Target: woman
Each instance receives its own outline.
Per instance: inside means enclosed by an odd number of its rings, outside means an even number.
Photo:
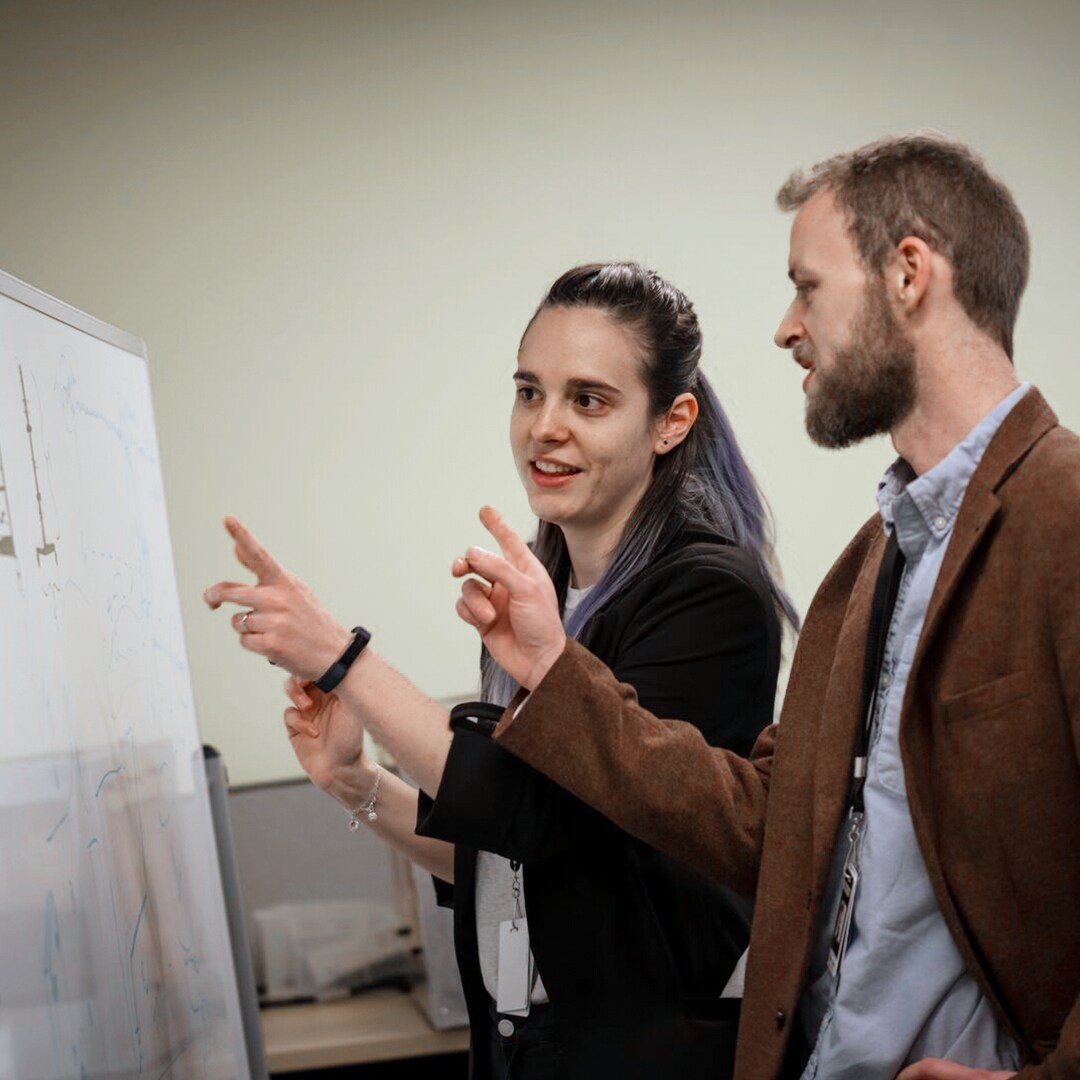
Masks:
[[[489,733],[517,686],[486,658],[482,669],[485,702],[444,712],[366,648],[332,695],[312,686],[353,639],[299,581],[280,568],[237,521],[228,520],[241,561],[260,576],[256,587],[222,583],[207,591],[208,603],[236,602],[252,609],[233,618],[244,646],[293,672],[285,721],[299,760],[312,779],[374,830],[434,874],[440,901],[454,905],[457,954],[472,1027],[472,1077],[714,1077],[734,1033],[715,1019],[717,999],[748,938],[748,904],[631,838],[496,746]],[[539,524],[535,551],[550,573],[568,631],[606,662],[651,711],[697,724],[709,741],[745,753],[772,716],[782,616],[796,618],[772,573],[762,502],[718,402],[698,367],[702,338],[690,301],[656,275],[630,263],[576,267],[554,283],[526,329],[519,351],[511,434],[514,457]],[[420,793],[370,763],[361,751],[363,726],[418,780]]]

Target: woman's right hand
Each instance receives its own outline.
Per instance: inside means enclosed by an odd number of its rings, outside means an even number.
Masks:
[[[285,683],[285,691],[293,705],[285,711],[284,720],[291,744],[301,766],[315,784],[351,811],[366,801],[375,782],[376,769],[364,753],[364,729],[357,719],[344,707],[336,695],[324,693],[313,684],[289,676]]]
[[[478,547],[471,548],[453,563],[452,572],[457,578],[473,573],[483,580],[468,578],[463,584],[456,610],[460,618],[475,628],[496,662],[522,686],[532,692],[565,649],[566,639],[554,586],[546,570],[521,538],[492,507],[483,507],[479,519],[501,546],[502,556]]]

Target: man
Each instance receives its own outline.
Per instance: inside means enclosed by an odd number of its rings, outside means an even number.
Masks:
[[[858,532],[819,588],[799,641],[780,724],[762,734],[749,761],[709,748],[689,726],[656,720],[586,652],[564,638],[550,583],[519,539],[491,510],[482,515],[507,557],[472,548],[454,570],[481,574],[464,585],[458,611],[530,695],[504,716],[496,735],[503,745],[650,844],[682,857],[737,889],[757,892],[736,1066],[737,1078],[846,1077],[959,1080],[987,1076],[1080,1077],[1080,541],[1080,439],[1061,428],[1038,390],[1018,383],[1012,364],[1012,331],[1029,264],[1026,228],[1008,192],[967,148],[938,137],[916,135],[880,141],[793,176],[778,194],[781,209],[795,211],[788,269],[797,293],[775,336],[806,371],[807,431],[817,443],[838,448],[887,430],[900,457],[879,485],[879,512]]]

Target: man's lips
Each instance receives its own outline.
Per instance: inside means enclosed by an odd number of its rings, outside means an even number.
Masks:
[[[804,379],[803,386],[804,393],[806,392],[813,377],[815,368],[812,360],[808,357],[797,352],[794,352],[793,357],[797,364],[804,369],[807,373]]]

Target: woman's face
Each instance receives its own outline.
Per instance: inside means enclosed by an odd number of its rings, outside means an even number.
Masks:
[[[521,344],[515,376],[516,396],[510,424],[512,450],[532,509],[538,517],[578,533],[620,530],[650,483],[658,435],[649,413],[648,394],[639,374],[639,348],[632,334],[599,309],[552,307],[539,313]]]

